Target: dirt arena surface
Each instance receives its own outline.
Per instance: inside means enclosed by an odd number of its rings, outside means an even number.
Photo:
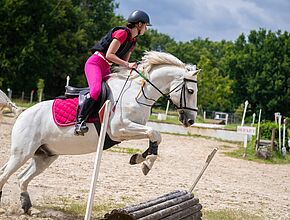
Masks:
[[[130,154],[108,151],[104,151],[101,164],[100,173],[95,196],[95,203],[105,203],[130,205],[145,201],[178,189],[189,189],[204,165],[206,158],[213,148],[218,146],[219,150],[194,191],[195,196],[199,198],[204,210],[241,210],[251,214],[259,215],[263,219],[290,219],[290,165],[270,165],[236,159],[225,156],[223,152],[236,148],[237,144],[218,141],[213,139],[179,136],[162,134],[163,140],[159,148],[159,157],[150,173],[146,176],[142,175],[141,165],[130,166],[128,162]],[[38,207],[59,204],[65,200],[75,201],[79,203],[86,203],[93,169],[95,154],[75,156],[62,156],[57,160],[43,173],[37,177],[30,183],[29,192],[33,205]],[[56,213],[50,217],[45,217],[21,215],[17,177],[20,170],[12,176],[4,187],[0,209],[0,219],[65,219]],[[9,156],[11,130],[14,122],[12,118],[3,118],[0,125],[0,166],[4,165]],[[148,140],[123,142],[118,147],[147,149]]]

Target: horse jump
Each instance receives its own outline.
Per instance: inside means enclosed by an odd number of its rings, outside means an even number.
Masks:
[[[130,75],[130,71],[122,69],[116,71],[107,82],[112,91],[109,101],[116,104],[115,111],[111,114],[109,122],[108,134],[113,141],[120,142],[132,139],[149,139],[149,148],[142,154],[133,155],[129,163],[136,164],[142,163],[142,170],[145,175],[150,171],[157,157],[158,147],[161,141],[161,136],[159,132],[146,125],[150,115],[150,111],[152,106],[158,98],[164,95],[170,99],[177,108],[180,122],[186,127],[191,125],[195,122],[197,111],[197,75],[199,71],[192,65],[186,65],[171,54],[151,51],[146,53],[140,66],[140,70],[144,71],[144,77],[140,77],[137,73],[132,74],[126,84],[126,78]],[[15,123],[12,130],[11,141],[11,154],[9,160],[0,170],[0,201],[4,185],[10,176],[29,160],[31,160],[29,164],[18,176],[21,193],[21,202],[24,212],[27,212],[32,205],[29,196],[28,190],[28,185],[32,179],[41,173],[48,167],[61,155],[74,155],[85,154],[95,152],[99,137],[94,124],[88,124],[89,130],[84,137],[74,136],[74,126],[58,127],[53,120],[52,111],[53,100],[41,102],[29,108],[20,114]],[[12,101],[3,98],[5,106],[11,105]],[[119,101],[115,103],[119,96]],[[125,85],[124,89],[121,88]]]

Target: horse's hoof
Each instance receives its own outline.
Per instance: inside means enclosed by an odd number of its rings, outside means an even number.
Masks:
[[[74,131],[74,135],[77,136],[85,136],[83,135],[85,134],[80,131]]]
[[[131,156],[129,163],[131,165],[133,165],[141,163],[146,160],[144,159],[146,158],[142,157],[142,154],[135,154]]]
[[[149,173],[150,170],[148,166],[144,163],[142,165],[142,171],[145,176]]]
[[[136,161],[138,154],[135,154],[131,156],[129,163],[130,165],[134,165],[138,163]]]
[[[25,214],[27,214],[29,210],[32,206],[30,198],[28,193],[26,192],[22,192],[20,195],[21,206],[24,211]]]

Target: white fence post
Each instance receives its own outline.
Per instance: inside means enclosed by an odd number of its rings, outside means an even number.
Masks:
[[[170,102],[169,100],[168,100],[165,114],[167,118]]]
[[[42,100],[43,93],[43,89],[40,89],[39,94],[39,102],[43,101]]]
[[[252,122],[251,126],[253,126],[255,122],[255,117],[256,115],[257,114],[253,113],[252,118]]]
[[[92,177],[91,185],[88,199],[85,217],[85,220],[89,220],[91,217],[95,192],[96,184],[98,177],[103,149],[104,142],[107,130],[109,118],[111,107],[111,103],[108,99],[100,111],[100,113],[104,107],[105,109],[103,117],[100,116],[100,118],[103,118],[100,133],[97,147],[96,152],[95,162],[94,165],[94,169]]]
[[[66,86],[69,86],[70,76],[67,76],[66,78],[67,82],[66,80]]]
[[[278,118],[278,122],[279,130],[278,128],[279,134],[278,133],[279,140],[279,144],[278,142],[279,150],[280,154],[281,152],[281,123],[282,115],[279,115]]]
[[[257,151],[259,147],[259,143],[260,133],[260,128],[261,114],[262,110],[261,108],[259,112],[258,123],[258,129],[256,139],[256,146],[255,151]]]
[[[23,90],[22,92],[21,99],[22,103],[24,100],[24,98],[25,94]]]
[[[33,100],[34,90],[32,90],[30,96],[30,102],[31,104]]]
[[[283,137],[282,148],[282,152],[283,156],[286,156],[286,152],[285,141],[286,136],[285,138],[286,132],[286,119],[284,119],[283,124]]]
[[[8,93],[8,97],[11,101],[12,99],[12,90],[9,88],[7,89]]]

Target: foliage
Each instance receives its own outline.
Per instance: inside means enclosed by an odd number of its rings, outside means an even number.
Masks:
[[[37,89],[40,89],[38,90],[43,89],[44,89],[45,85],[45,84],[43,79],[39,79],[37,85]]]
[[[84,81],[83,70],[83,65],[88,54],[88,50],[95,40],[100,38],[110,27],[110,19],[113,15],[114,6],[112,1],[107,0],[99,1],[72,1],[44,0],[37,4],[33,4],[27,0],[14,1],[12,0],[3,0],[0,4],[0,40],[1,44],[0,57],[1,62],[0,65],[1,75],[4,79],[3,87],[9,87],[13,90],[28,91],[36,87],[38,77],[44,79],[46,83],[46,94],[50,97],[61,94],[64,88],[66,76],[70,74],[73,84],[82,84]]]
[[[260,124],[261,138],[262,139],[271,140],[272,133],[272,129],[275,129],[276,131],[276,135],[274,136],[278,137],[278,124],[273,123],[275,122],[265,121],[267,122],[263,122]]]
[[[233,81],[232,89],[234,95],[232,101],[236,107],[245,100],[247,100],[251,103],[252,109],[262,108],[267,119],[270,118],[275,111],[279,110],[284,115],[289,115],[290,98],[290,80],[289,82],[290,66],[289,58],[290,54],[290,40],[289,33],[278,31],[275,33],[261,29],[258,31],[252,30],[247,39],[242,33],[236,41],[232,49],[228,52],[224,58],[224,66],[225,70]]]

